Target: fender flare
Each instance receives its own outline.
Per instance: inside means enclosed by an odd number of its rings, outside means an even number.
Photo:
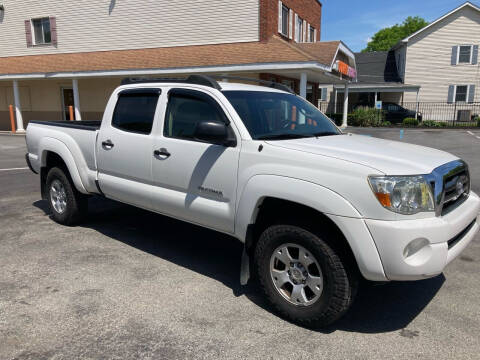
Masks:
[[[87,194],[89,193],[85,188],[80,175],[79,171],[72,154],[68,148],[64,143],[59,140],[50,137],[46,137],[41,139],[39,146],[41,156],[40,161],[40,166],[45,168],[46,164],[46,160],[47,152],[51,152],[55,153],[60,156],[66,165],[72,179],[77,190],[82,193]]]
[[[235,234],[240,240],[245,241],[247,232],[248,225],[254,223],[257,215],[259,206],[265,198],[271,197],[299,203],[314,209],[326,215],[336,215],[355,218],[361,218],[362,216],[348,201],[337,193],[323,186],[307,181],[295,178],[276,175],[255,175],[249,179],[242,191],[237,203],[237,207],[235,223]]]
[[[359,211],[347,200],[332,190],[317,184],[299,179],[274,175],[257,175],[249,179],[243,190],[239,199],[235,224],[235,234],[242,242],[246,242],[248,236],[251,236],[251,224],[255,223],[259,208],[264,199],[270,197],[295,202],[309,207],[323,214],[332,220],[344,236],[352,251],[361,272],[366,279],[380,281],[387,281],[378,251]],[[242,258],[241,283],[245,284],[249,275],[247,265],[243,266],[246,256],[245,250]]]

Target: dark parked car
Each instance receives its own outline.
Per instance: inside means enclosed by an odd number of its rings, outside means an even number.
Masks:
[[[415,110],[410,110],[403,107],[397,104],[388,102],[384,102],[382,105],[382,109],[385,113],[385,120],[390,122],[393,124],[397,124],[402,123],[405,118],[415,118]],[[422,121],[422,114],[419,112],[417,117],[418,121]]]

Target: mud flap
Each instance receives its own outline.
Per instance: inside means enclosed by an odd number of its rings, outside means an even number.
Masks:
[[[241,286],[242,285],[246,285],[247,284],[250,277],[250,272],[249,255],[248,255],[246,250],[246,246],[244,246],[241,262],[240,281]]]

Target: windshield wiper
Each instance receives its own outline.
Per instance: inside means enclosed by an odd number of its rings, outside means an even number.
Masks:
[[[277,140],[288,139],[307,138],[314,137],[314,135],[308,134],[299,134],[286,133],[282,134],[273,134],[257,136],[256,139],[259,140]]]
[[[340,135],[336,132],[328,131],[323,131],[325,132],[320,132],[312,134],[312,136],[318,137],[325,136],[336,135]]]

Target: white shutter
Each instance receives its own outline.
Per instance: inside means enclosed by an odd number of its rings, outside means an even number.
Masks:
[[[313,42],[317,42],[317,31],[318,30],[314,29],[314,37]]]
[[[299,35],[298,20],[298,14],[295,14],[295,42],[298,42]]]
[[[289,11],[289,39],[292,39],[293,33],[293,11],[291,8]]]
[[[311,24],[307,23],[307,31],[306,36],[307,40],[305,41],[310,42],[311,42],[310,35],[310,25]]]
[[[303,33],[302,42],[306,42],[306,30],[307,24],[306,20],[303,20]]]
[[[278,32],[281,33],[282,33],[282,8],[283,6],[282,1],[278,1]]]

